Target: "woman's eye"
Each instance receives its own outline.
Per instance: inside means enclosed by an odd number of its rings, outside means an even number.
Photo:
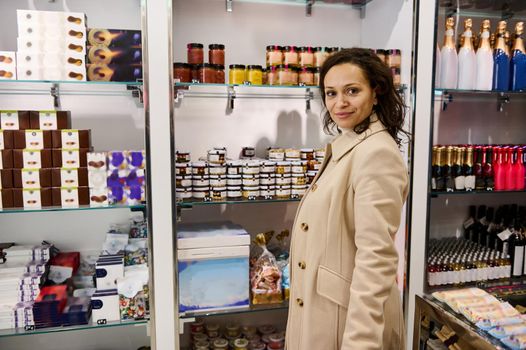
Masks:
[[[349,95],[353,95],[357,93],[359,91],[355,88],[348,88],[346,91],[347,94]]]
[[[335,92],[333,91],[327,91],[326,94],[327,97],[331,97],[335,96]]]

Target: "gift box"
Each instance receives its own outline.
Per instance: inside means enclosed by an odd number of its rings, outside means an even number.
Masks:
[[[93,323],[100,324],[105,324],[112,321],[120,321],[119,302],[119,297],[117,289],[111,289],[109,290],[98,291],[93,294],[91,299],[92,313]]]
[[[29,115],[29,111],[0,111],[0,129],[5,130],[24,130],[30,128]]]
[[[14,149],[26,149],[37,150],[48,149],[52,148],[52,136],[51,131],[47,131],[31,129],[24,130],[13,130]]]
[[[8,149],[12,149],[14,145],[13,142],[13,136],[14,130],[1,130],[0,128],[0,150]]]
[[[35,169],[48,168],[52,167],[52,154],[50,149],[37,150],[25,149],[14,149],[13,152],[13,168],[18,169]]]
[[[12,169],[13,177],[13,183],[15,188],[39,189],[45,187],[52,187],[52,178],[51,169],[47,168],[42,169]]]
[[[71,129],[71,117],[69,111],[30,111],[30,129],[50,130],[54,130]]]

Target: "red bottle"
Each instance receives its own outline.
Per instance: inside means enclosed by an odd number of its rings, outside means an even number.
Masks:
[[[503,168],[502,170],[503,162],[503,148],[499,146],[498,146],[494,148],[493,161],[494,176],[495,182],[495,188],[494,186],[495,191],[500,191],[504,190],[505,184],[504,186]]]
[[[504,185],[504,190],[509,191],[514,189],[515,185],[515,178],[513,173],[514,159],[513,152],[513,148],[509,146],[507,146],[503,149],[505,149],[505,155],[503,165],[503,171],[505,180]]]
[[[524,182],[525,175],[524,160],[523,158],[524,156],[522,147],[517,147],[517,156],[515,164],[515,190],[524,190],[525,188],[525,180]]]

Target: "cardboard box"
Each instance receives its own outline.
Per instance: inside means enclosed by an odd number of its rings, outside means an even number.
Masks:
[[[17,19],[19,34],[24,25],[33,25],[36,27],[48,27],[61,26],[66,28],[70,27],[79,29],[86,28],[86,15],[83,13],[72,12],[52,11],[22,10],[20,8],[17,12]]]
[[[52,187],[52,176],[51,169],[47,168],[43,169],[13,169],[13,183],[15,188],[29,188],[36,189],[46,187]]]
[[[52,152],[50,149],[36,150],[31,150],[23,149],[25,150],[15,149],[13,152],[13,168],[17,169],[21,169],[26,168],[33,169],[50,168],[53,166],[52,159]]]
[[[86,46],[84,40],[71,37],[67,38],[50,38],[42,37],[38,38],[22,37],[17,38],[18,51],[21,55],[29,53],[42,54],[56,54],[63,55],[76,54],[74,53],[85,55],[86,53]]]
[[[88,63],[113,64],[127,65],[138,64],[142,64],[142,50],[139,48],[121,47],[123,48],[110,48],[106,46],[100,45],[96,45],[88,48]]]
[[[138,64],[131,65],[109,64],[110,65],[95,63],[97,64],[93,64],[87,63],[87,75],[89,81],[110,81],[129,82],[133,82],[138,81],[143,79],[143,74],[142,65]]]
[[[38,69],[43,68],[57,68],[66,69],[80,67],[85,67],[85,56],[81,53],[70,52],[67,54],[60,54],[56,53],[52,54],[19,51],[17,54],[17,61],[19,66],[29,68],[34,68]]]
[[[52,205],[52,193],[51,188],[31,189],[27,189],[13,188],[13,197],[14,207],[27,208],[37,208],[44,207]]]
[[[89,130],[63,129],[65,130],[56,130],[52,131],[53,148],[57,149],[59,148],[65,150],[73,150],[91,147],[91,131]]]
[[[13,196],[13,190],[11,189],[1,189],[0,192],[0,209],[5,208],[12,208],[14,207]]]
[[[76,150],[71,150],[53,149],[52,152],[53,158],[52,167],[59,168],[78,168],[87,166],[87,154],[89,150],[88,148],[84,148]]]
[[[116,29],[94,28],[88,28],[88,41],[89,45],[103,45],[107,47],[115,47],[126,48],[131,47],[138,48],[142,47],[142,35],[140,30],[126,30]]]
[[[52,148],[52,136],[51,131],[46,131],[34,129],[27,129],[25,130],[17,130],[13,131],[14,141],[14,149],[25,149],[40,150],[48,148]]]
[[[52,188],[52,194],[53,206],[72,207],[77,207],[80,205],[90,205],[89,191],[89,187],[63,188]]]
[[[87,156],[88,166],[88,170],[91,171],[98,171],[100,170],[105,172],[107,168],[107,153],[105,152],[89,152]]]
[[[0,129],[5,130],[22,130],[29,129],[30,124],[29,119],[29,111],[16,111],[0,110]]]
[[[16,57],[15,52],[11,51],[0,51],[0,80],[17,80],[16,71]]]
[[[101,188],[90,188],[90,205],[98,207],[99,206],[106,206],[109,204],[108,195],[108,190],[105,186]]]
[[[87,167],[82,167],[77,169],[55,168],[51,169],[52,187],[88,187],[88,172]]]
[[[13,188],[13,174],[11,169],[0,169],[0,189],[8,189]]]
[[[14,130],[1,130],[0,128],[0,150],[7,149],[13,149],[13,136]]]
[[[111,321],[119,321],[120,319],[119,297],[117,289],[111,289],[109,290],[97,291],[91,298],[92,311],[92,315],[93,323],[100,324],[104,324]]]
[[[13,150],[8,149],[10,150],[0,150],[1,157],[0,158],[0,169],[12,169],[13,167]]]
[[[70,111],[30,111],[30,129],[54,130],[71,129],[71,115]]]

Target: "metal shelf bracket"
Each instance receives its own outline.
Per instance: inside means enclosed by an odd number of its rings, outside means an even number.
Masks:
[[[233,0],[225,0],[226,11],[229,12],[233,12]]]
[[[449,93],[446,91],[444,91],[442,95],[442,111],[446,111],[448,104],[452,103],[453,101],[453,96]]]
[[[307,88],[305,93],[306,105],[306,110],[307,112],[311,110],[311,102],[314,98],[314,92],[309,88]]]
[[[59,85],[55,83],[53,83],[50,88],[50,94],[53,98],[53,104],[55,108],[59,108],[60,106],[59,89]]]
[[[500,93],[497,98],[498,110],[499,112],[503,112],[504,108],[504,104],[505,105],[510,103],[510,96],[504,93]]]
[[[312,15],[312,8],[315,1],[316,0],[307,0],[306,3],[306,15],[307,17],[311,17]]]
[[[143,92],[143,88],[142,86],[132,85],[127,85],[127,90],[132,92],[132,97],[136,98],[138,99],[140,104],[143,104],[144,102]]]
[[[236,97],[236,92],[234,88],[235,87],[229,86],[227,89],[227,111],[232,111],[234,108],[234,101]]]

